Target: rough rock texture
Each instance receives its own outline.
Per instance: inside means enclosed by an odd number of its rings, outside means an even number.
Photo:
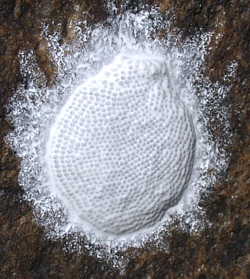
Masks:
[[[72,27],[75,21],[80,18],[83,10],[88,11],[83,17],[90,23],[105,20],[105,1],[70,1],[44,0],[34,3],[29,0],[2,0],[0,4],[0,119],[1,123],[0,136],[1,155],[0,160],[1,175],[0,184],[0,278],[170,278],[250,278],[250,252],[249,243],[250,215],[250,112],[249,101],[250,79],[250,57],[249,52],[250,30],[250,2],[242,0],[226,0],[222,1],[208,0],[166,0],[144,1],[150,4],[158,4],[166,18],[170,18],[181,31],[183,38],[192,35],[196,30],[214,31],[211,52],[208,57],[206,74],[214,81],[219,80],[226,83],[222,78],[229,61],[234,60],[239,64],[235,81],[225,102],[230,108],[231,131],[234,136],[233,145],[227,148],[231,154],[229,168],[225,172],[224,179],[219,180],[209,195],[203,198],[201,205],[205,208],[212,225],[199,235],[190,235],[180,230],[177,223],[171,230],[171,235],[164,240],[169,243],[169,253],[158,252],[151,242],[142,249],[129,248],[123,255],[124,260],[128,263],[123,275],[106,261],[90,255],[87,249],[82,256],[75,253],[67,253],[62,250],[64,241],[51,241],[43,239],[43,228],[36,225],[31,210],[31,206],[19,198],[23,192],[18,184],[17,179],[20,163],[11,150],[2,139],[12,127],[6,118],[6,110],[3,106],[15,92],[20,82],[26,84],[19,72],[18,50],[30,48],[35,51],[39,65],[45,73],[49,86],[51,85],[54,69],[46,50],[46,45],[40,35],[40,23],[43,21],[49,24],[51,32],[57,30],[63,34],[64,41],[73,39]],[[216,120],[211,125],[211,131],[215,137],[227,138],[220,136],[220,127]],[[131,0],[130,5],[122,6],[123,1],[117,1],[122,10],[142,6]],[[219,33],[223,36],[216,42],[215,38]]]

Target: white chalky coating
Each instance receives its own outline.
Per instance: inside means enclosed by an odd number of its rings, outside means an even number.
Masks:
[[[171,82],[167,65],[162,57],[133,54],[120,54],[114,59],[113,63],[103,68],[100,73],[76,89],[59,113],[51,129],[46,154],[46,158],[50,181],[51,189],[65,204],[68,210],[101,231],[117,235],[132,232],[152,226],[163,217],[167,209],[177,203],[189,180],[192,170],[195,151],[195,133],[192,120],[185,106],[179,98],[178,93]]]

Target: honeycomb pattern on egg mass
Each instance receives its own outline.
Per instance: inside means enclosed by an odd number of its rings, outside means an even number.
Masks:
[[[91,78],[72,93],[57,116],[51,128],[47,145],[46,158],[51,190],[55,194],[62,200],[69,212],[99,231],[109,234],[118,235],[134,232],[141,229],[151,227],[161,220],[167,209],[177,203],[188,184],[193,166],[196,138],[192,120],[186,107],[179,97],[176,88],[172,82],[167,64],[162,57],[132,53],[128,54],[119,54],[110,65],[104,67],[96,76]]]

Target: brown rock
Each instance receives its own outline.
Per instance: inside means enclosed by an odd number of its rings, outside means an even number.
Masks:
[[[205,208],[212,225],[199,235],[191,235],[180,230],[177,224],[170,229],[170,234],[163,236],[164,240],[169,246],[169,253],[160,252],[151,242],[140,249],[130,248],[125,252],[121,252],[124,260],[127,264],[123,275],[107,261],[93,256],[83,247],[84,253],[80,255],[75,252],[64,252],[62,248],[67,240],[51,241],[43,239],[43,228],[37,225],[31,211],[32,205],[22,200],[23,191],[18,184],[19,160],[4,141],[4,137],[12,128],[6,117],[7,113],[5,106],[20,82],[25,82],[19,73],[18,51],[27,48],[33,49],[37,57],[38,64],[44,73],[50,87],[55,69],[49,57],[46,43],[40,35],[40,22],[46,22],[49,26],[50,32],[58,31],[64,36],[61,43],[75,39],[71,28],[77,20],[82,19],[82,11],[88,11],[83,15],[89,24],[105,20],[107,14],[105,10],[105,1],[71,1],[47,0],[37,1],[21,0],[2,0],[0,4],[0,109],[0,146],[1,150],[0,165],[0,278],[166,278],[250,278],[250,250],[249,246],[250,210],[250,109],[249,103],[250,79],[250,54],[249,50],[250,34],[250,1],[234,0],[217,1],[211,0],[166,0],[144,1],[149,5],[155,4],[160,6],[161,12],[178,27],[184,39],[200,30],[214,32],[211,44],[211,50],[206,62],[206,75],[213,81],[227,82],[222,79],[229,61],[235,60],[239,65],[234,83],[225,101],[230,109],[230,128],[234,138],[233,144],[228,146],[228,152],[231,154],[229,168],[225,170],[224,179],[219,180],[208,196],[204,197],[200,205]],[[116,1],[121,13],[127,8],[139,9],[142,5],[137,1],[131,1],[125,6],[123,1]],[[227,141],[221,133],[220,123],[212,123],[210,132],[217,138]],[[218,44],[215,39],[216,34],[222,34]]]

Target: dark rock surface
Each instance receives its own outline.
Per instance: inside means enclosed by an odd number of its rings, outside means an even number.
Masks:
[[[228,145],[228,152],[231,153],[229,167],[225,172],[225,179],[218,181],[209,196],[204,197],[200,205],[204,207],[212,225],[199,235],[190,235],[174,226],[171,230],[171,237],[165,237],[169,243],[170,253],[164,253],[151,246],[150,243],[141,249],[130,248],[122,255],[128,264],[123,275],[107,261],[90,255],[87,250],[81,256],[76,253],[63,251],[63,241],[47,241],[43,236],[43,228],[37,225],[32,214],[31,206],[20,198],[23,192],[18,183],[18,176],[20,161],[2,138],[13,128],[6,118],[7,111],[4,106],[21,83],[26,83],[20,74],[18,52],[23,49],[33,49],[40,67],[45,74],[49,86],[51,85],[55,66],[51,63],[40,33],[40,23],[45,22],[49,24],[51,32],[58,31],[63,35],[63,42],[73,40],[73,34],[69,23],[81,19],[86,19],[89,24],[106,20],[105,0],[88,1],[52,0],[33,1],[27,0],[2,0],[0,4],[0,104],[0,146],[1,150],[0,163],[1,176],[0,185],[0,278],[165,278],[250,278],[250,136],[250,48],[250,3],[246,0],[165,0],[145,1],[148,5],[155,4],[160,6],[163,13],[172,20],[174,26],[178,27],[183,37],[192,36],[197,30],[214,32],[211,44],[211,51],[207,58],[206,74],[213,81],[227,82],[222,79],[229,61],[236,60],[238,65],[235,81],[225,101],[230,109],[230,128],[234,138],[233,145]],[[141,4],[135,0],[124,6],[124,1],[116,1],[121,13],[126,8],[140,8]],[[211,127],[212,135],[228,140],[221,133],[220,125],[215,123]],[[216,45],[215,37],[219,32],[223,38]],[[88,12],[82,16],[82,10]]]

